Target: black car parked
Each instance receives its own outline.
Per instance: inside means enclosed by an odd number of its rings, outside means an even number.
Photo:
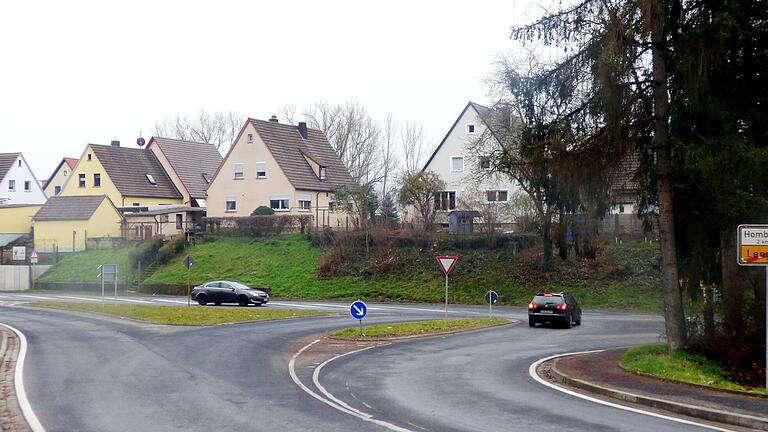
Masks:
[[[237,303],[241,306],[247,306],[252,303],[258,306],[265,304],[269,301],[269,294],[263,290],[252,288],[238,282],[230,281],[212,281],[194,288],[191,293],[191,298],[196,301],[201,305],[205,305],[211,302],[218,306],[224,303]]]
[[[529,327],[533,327],[538,323],[557,323],[562,324],[567,328],[571,328],[573,324],[580,325],[582,318],[582,311],[576,299],[570,294],[566,292],[560,293],[552,293],[542,292],[535,296],[528,306]]]

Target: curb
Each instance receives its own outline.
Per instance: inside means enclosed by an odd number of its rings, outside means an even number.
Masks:
[[[646,396],[639,395],[599,385],[579,379],[573,378],[557,369],[557,363],[560,358],[571,356],[567,354],[551,359],[549,371],[551,376],[556,382],[584,390],[593,393],[614,398],[619,400],[664,410],[679,414],[715,422],[761,430],[768,431],[768,418],[759,417],[712,409]]]

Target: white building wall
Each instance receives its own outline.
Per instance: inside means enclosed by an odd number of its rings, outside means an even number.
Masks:
[[[0,183],[0,202],[4,204],[44,204],[47,200],[45,193],[23,157],[20,153],[8,172]],[[11,191],[9,186],[11,180],[15,180],[15,190]],[[25,182],[29,182],[30,187],[30,191],[24,191]]]
[[[484,155],[476,147],[476,143],[479,138],[484,136],[487,129],[478,112],[470,105],[463,113],[450,131],[425,168],[438,174],[446,183],[446,191],[456,191],[457,209],[463,210],[472,209],[472,205],[467,203],[487,203],[486,190],[507,190],[507,205],[514,193],[520,189],[519,185],[512,181],[501,176],[491,176],[485,175],[480,167],[480,157]],[[452,166],[452,157],[463,157],[464,166],[462,171],[453,171]],[[504,217],[499,223],[514,223],[511,217]],[[447,218],[443,216],[438,218],[438,223],[447,223]],[[468,132],[468,125],[474,125],[475,130],[474,134]],[[483,143],[487,146],[499,145],[495,141]]]

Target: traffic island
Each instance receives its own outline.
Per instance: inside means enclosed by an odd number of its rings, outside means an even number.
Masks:
[[[623,348],[590,353],[561,356],[541,363],[537,369],[538,375],[551,382],[595,395],[608,397],[630,405],[639,405],[708,421],[761,430],[768,430],[768,398],[740,393],[719,390],[677,382],[666,381],[651,377],[630,373],[619,367],[619,360],[627,348]]]
[[[23,416],[16,394],[14,378],[14,374],[20,347],[20,343],[16,335],[11,331],[3,326],[0,326],[0,431],[26,432],[30,430]]]
[[[464,318],[460,319],[436,320],[394,323],[389,323],[347,328],[330,333],[328,338],[340,340],[363,341],[390,341],[451,334],[512,324],[516,321],[503,318]]]

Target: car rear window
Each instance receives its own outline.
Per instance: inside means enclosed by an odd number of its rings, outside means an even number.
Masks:
[[[560,304],[564,303],[563,297],[561,296],[540,296],[538,295],[533,298],[533,303],[538,304]]]

